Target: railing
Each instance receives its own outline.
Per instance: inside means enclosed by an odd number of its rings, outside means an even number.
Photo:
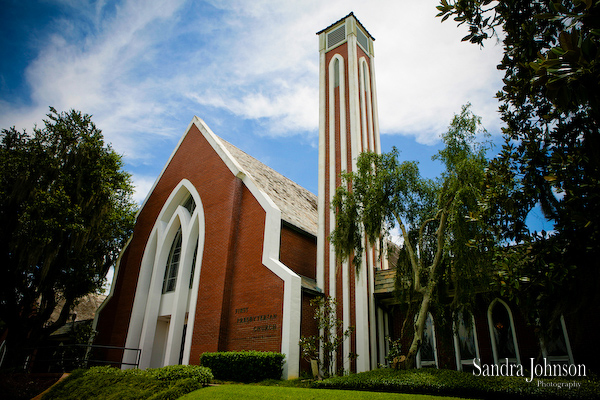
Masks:
[[[28,371],[51,372],[67,372],[79,368],[88,368],[92,366],[107,365],[112,365],[118,367],[123,367],[138,368],[142,349],[100,345],[70,344],[68,345],[48,346],[36,348],[32,353],[33,355],[27,359],[24,369]],[[123,362],[123,356],[125,352],[131,352],[135,352],[135,362]],[[115,355],[119,356],[117,361]],[[111,357],[111,353],[115,353]]]

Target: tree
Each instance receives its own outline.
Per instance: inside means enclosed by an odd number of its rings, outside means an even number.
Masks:
[[[442,0],[438,8],[443,21],[452,16],[457,23],[469,26],[469,33],[463,40],[482,45],[487,39],[495,37],[503,41],[504,56],[498,68],[505,71],[504,86],[498,95],[505,139],[502,151],[492,162],[489,168],[487,201],[490,218],[507,241],[520,245],[507,247],[504,255],[499,254],[497,266],[501,274],[499,284],[501,290],[524,307],[530,322],[550,327],[557,324],[561,315],[569,313],[573,319],[583,321],[600,311],[600,247],[598,243],[600,239],[600,2],[591,0],[511,1]],[[528,232],[526,221],[529,212],[536,204],[540,206],[546,218],[554,224],[554,234]],[[510,258],[518,259],[518,263],[507,262]]]
[[[6,331],[7,354],[4,365],[21,366],[27,349],[35,346],[65,323],[78,299],[87,294],[100,291],[107,272],[115,263],[120,250],[133,229],[135,206],[131,198],[132,190],[130,175],[123,171],[121,156],[105,144],[100,130],[96,128],[89,115],[76,111],[58,113],[51,107],[43,128],[34,128],[32,135],[12,128],[2,130],[0,150],[0,261],[0,319]],[[61,299],[65,301],[57,320],[51,322],[50,317]]]
[[[330,238],[339,259],[352,259],[355,266],[359,268],[365,235],[370,243],[375,243],[394,226],[399,226],[403,241],[398,262],[398,281],[405,298],[418,305],[412,342],[406,356],[408,366],[412,367],[422,339],[428,312],[432,304],[441,296],[439,286],[443,282],[453,285],[455,289],[452,306],[458,309],[471,303],[473,289],[486,284],[489,248],[494,242],[482,220],[478,219],[479,203],[484,191],[484,170],[487,164],[485,155],[486,147],[476,142],[476,135],[485,133],[479,118],[470,112],[470,105],[464,105],[460,115],[455,115],[446,134],[442,137],[445,147],[436,157],[444,164],[445,170],[437,181],[421,177],[416,162],[399,162],[397,149],[385,154],[363,153],[358,158],[356,172],[342,174],[344,183],[337,190],[332,203],[336,217],[336,226]]]
[[[334,364],[333,362],[335,354],[340,351],[343,343],[354,331],[354,327],[348,327],[344,332],[343,327],[343,321],[336,316],[337,301],[333,298],[328,296],[319,296],[314,298],[310,301],[310,305],[314,308],[314,318],[317,322],[317,327],[320,333],[316,336],[302,337],[299,343],[304,358],[309,362],[316,361],[319,369],[323,371],[326,377],[333,375],[335,371],[333,370]],[[356,359],[358,356],[354,354],[350,354],[350,359]]]

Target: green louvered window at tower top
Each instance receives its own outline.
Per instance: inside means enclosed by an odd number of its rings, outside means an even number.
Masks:
[[[338,28],[332,31],[327,34],[327,48],[330,48],[340,43],[346,38],[345,25],[343,25]]]
[[[367,36],[365,35],[361,29],[357,29],[357,39],[358,43],[362,46],[365,51],[367,52],[369,51],[368,42]]]

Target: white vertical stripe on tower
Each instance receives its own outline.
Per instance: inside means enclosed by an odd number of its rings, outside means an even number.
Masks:
[[[373,132],[375,143],[375,151],[379,154],[381,154],[381,147],[379,126],[378,113],[378,105],[376,83],[374,61],[373,57],[371,57],[370,62],[370,66],[371,88],[372,110],[373,122]]]
[[[372,151],[376,151],[376,148],[374,138],[373,124],[372,103],[372,96],[370,80],[371,75],[370,73],[370,69],[365,59],[361,59],[361,63],[363,67],[366,71],[366,80],[365,84],[366,94],[366,109],[368,131],[369,143],[369,149]]]
[[[368,147],[367,128],[367,113],[365,93],[364,65],[361,61],[359,64],[359,92],[360,108],[361,112],[360,115],[362,138],[362,143],[361,150],[366,151]]]
[[[319,97],[319,152],[318,169],[319,173],[318,184],[318,228],[317,251],[317,257],[316,278],[318,287],[324,288],[325,276],[325,267],[324,263],[325,257],[326,237],[325,216],[327,211],[325,205],[325,186],[327,170],[326,161],[326,103],[326,80],[327,76],[326,69],[326,62],[325,51],[320,51],[320,62]]]
[[[356,276],[355,283],[355,302],[356,328],[356,352],[359,356],[357,360],[357,372],[361,372],[369,370],[370,360],[369,348],[368,309],[367,303],[368,299],[367,275],[366,270],[369,264],[364,255],[360,274]],[[360,131],[359,77],[359,68],[358,63],[356,31],[357,27],[354,19],[349,19],[353,26],[348,37],[348,62],[349,84],[350,129],[351,133],[353,154],[353,170],[356,170],[356,159],[359,153]]]

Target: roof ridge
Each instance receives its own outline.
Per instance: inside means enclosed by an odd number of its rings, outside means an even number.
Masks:
[[[375,39],[364,26],[356,16],[353,11],[347,15],[343,17],[337,21],[331,24],[325,28],[321,30],[316,33],[318,35],[332,27],[349,17],[352,16],[356,20],[358,24],[374,42]]]

